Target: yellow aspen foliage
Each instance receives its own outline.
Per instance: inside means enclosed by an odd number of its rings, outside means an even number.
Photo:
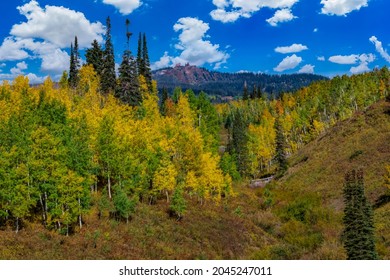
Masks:
[[[3,83],[0,87],[0,112],[1,112],[0,116],[0,120],[8,120],[12,112],[16,110],[15,106],[10,106],[11,98],[11,87],[8,82],[9,81],[3,81]]]
[[[194,171],[189,171],[187,174],[185,179],[185,183],[186,189],[188,189],[192,191],[195,191],[198,187],[199,184],[198,179]]]
[[[178,116],[178,119],[183,126],[190,127],[194,127],[195,121],[195,115],[193,111],[191,110],[189,102],[187,96],[181,94],[179,97],[176,112]]]
[[[186,171],[191,170],[199,170],[199,163],[201,160],[201,155],[203,152],[204,145],[201,133],[199,129],[195,127],[194,122],[195,116],[193,112],[190,107],[187,96],[181,95],[178,102],[177,107],[177,115],[175,119],[176,123],[177,136],[175,140],[176,148],[176,153],[174,156],[174,158],[182,169]]]
[[[219,156],[214,156],[210,153],[204,153],[201,157],[201,175],[199,179],[198,178],[199,183],[198,187],[195,191],[201,199],[207,199],[211,196],[218,204],[220,202],[223,191],[225,187],[225,180],[224,176],[222,172],[218,167],[219,161]]]
[[[326,127],[324,123],[316,120],[314,120],[313,123],[313,134],[318,135],[319,135],[324,131]]]
[[[54,84],[50,77],[48,76],[44,81],[43,85],[41,86],[45,93],[45,97],[46,97],[50,100],[54,98]]]
[[[157,170],[154,175],[153,182],[154,190],[157,192],[165,193],[167,198],[167,201],[169,201],[169,193],[173,191],[175,189],[176,185],[176,178],[178,174],[176,170],[174,165],[168,160],[164,159]]]
[[[28,91],[29,89],[29,80],[27,76],[19,76],[15,78],[12,84],[12,88],[14,91],[19,93],[23,91],[23,90]]]
[[[230,196],[234,197],[235,195],[235,194],[232,187],[233,181],[230,175],[229,174],[225,174],[224,177],[224,184],[223,193],[224,197],[228,197]]]
[[[93,66],[91,65],[83,65],[79,71],[79,79],[77,88],[77,92],[81,95],[83,95],[87,93],[88,92],[97,92],[100,84],[100,79],[96,72],[95,71]]]
[[[147,94],[143,99],[143,103],[142,105],[145,111],[145,120],[152,124],[160,121],[160,117],[161,117],[158,105],[158,97],[155,95]]]
[[[163,118],[160,129],[161,129],[161,133],[165,136],[159,140],[159,146],[162,150],[165,153],[171,157],[174,157],[177,153],[177,143],[176,143],[179,131],[178,131],[175,120],[174,119],[170,117],[165,117],[167,118]]]
[[[270,166],[272,158],[274,157],[275,149],[276,133],[274,127],[274,120],[270,120],[262,125],[256,126],[250,123],[248,130],[249,138],[248,145],[248,149],[251,154],[250,160],[251,158],[250,166],[251,168],[250,173],[257,177],[258,173],[262,171],[266,168],[268,169]]]
[[[148,94],[149,96],[149,89],[146,79],[143,75],[139,75],[139,79],[138,77],[139,83],[139,87],[141,94],[142,98],[145,98]]]
[[[0,87],[1,90],[4,90],[9,92],[11,90],[11,86],[8,80],[4,80],[2,83],[2,85]]]
[[[154,80],[152,80],[151,86],[151,90],[150,94],[155,95],[153,96],[158,96],[158,89],[157,82]]]
[[[292,114],[287,114],[280,118],[280,120],[283,130],[284,131],[288,133],[292,130],[293,126],[293,119],[291,115]]]

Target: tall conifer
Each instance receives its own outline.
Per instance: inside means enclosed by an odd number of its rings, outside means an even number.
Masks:
[[[143,34],[139,33],[138,43],[137,54],[137,64],[138,74],[140,75],[144,75],[143,63],[142,42],[142,35]]]
[[[248,127],[248,123],[242,111],[237,109],[232,119],[228,121],[230,123],[228,124],[229,128],[231,137],[230,142],[228,146],[229,153],[233,155],[237,162],[237,168],[241,175],[244,177],[248,174],[248,150],[247,146],[248,140],[248,133],[247,135]]]
[[[101,78],[101,86],[102,92],[106,94],[111,91],[115,89],[116,85],[115,61],[114,52],[114,48],[111,39],[111,26],[110,17],[108,17],[106,23],[106,34],[105,49],[103,55],[103,62]]]
[[[344,239],[344,246],[347,252],[347,256],[349,260],[372,260],[378,258],[375,248],[374,234],[373,215],[371,207],[368,202],[364,190],[364,185],[363,170],[354,170],[347,173],[345,177],[344,194],[344,199],[345,205],[343,222],[345,227],[343,235]]]
[[[115,92],[115,96],[119,99],[124,103],[133,106],[138,106],[142,101],[142,96],[140,92],[139,87],[137,71],[137,64],[135,59],[130,50],[129,43],[132,33],[129,32],[129,26],[130,22],[127,18],[126,23],[127,32],[126,30],[127,44],[127,48],[124,52],[122,62],[119,68],[119,80],[118,85]]]
[[[77,36],[75,37],[74,46],[72,42],[71,47],[70,60],[69,79],[69,83],[70,87],[75,88],[77,87],[78,81],[78,73],[80,66],[80,57],[78,43]]]
[[[162,90],[161,98],[160,109],[161,114],[164,116],[166,115],[166,103],[169,97],[168,90],[164,87]]]
[[[95,72],[99,75],[101,75],[102,71],[103,63],[103,56],[104,54],[102,49],[97,40],[94,40],[92,43],[92,47],[86,50],[86,62],[94,67]]]
[[[142,45],[142,53],[143,71],[144,71],[143,76],[144,76],[149,87],[150,88],[152,84],[152,77],[150,63],[148,51],[147,44],[146,34],[144,32],[143,36]]]

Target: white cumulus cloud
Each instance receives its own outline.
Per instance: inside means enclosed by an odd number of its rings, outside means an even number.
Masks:
[[[323,5],[322,11],[321,9],[322,14],[330,15],[345,16],[349,13],[356,10],[360,10],[363,7],[367,7],[368,5],[368,0],[321,0],[321,4]]]
[[[12,61],[25,59],[29,57],[29,53],[22,49],[23,43],[21,43],[21,40],[18,40],[12,37],[8,37],[6,38],[5,38],[1,46],[0,47],[0,61]]]
[[[350,71],[352,74],[356,74],[370,71],[371,70],[368,66],[368,64],[374,61],[375,61],[375,56],[372,54],[363,54],[358,57],[359,63],[359,65],[355,67],[351,67]]]
[[[358,60],[359,56],[354,54],[350,55],[339,55],[333,56],[329,58],[329,61],[334,63],[339,64],[347,65],[356,64]]]
[[[298,71],[298,73],[313,74],[314,72],[314,70],[315,66],[313,65],[308,64],[304,66]]]
[[[181,32],[179,36],[179,42],[175,45],[175,49],[181,52],[179,56],[174,57],[170,56],[165,52],[163,57],[158,61],[153,64],[153,68],[156,69],[174,65],[178,63],[189,63],[193,65],[200,66],[207,64],[213,65],[216,70],[221,66],[221,64],[225,63],[230,56],[226,52],[219,50],[220,45],[212,43],[208,40],[205,39],[209,37],[206,34],[209,29],[209,24],[195,18],[186,17],[178,20],[173,28],[175,32]]]
[[[124,15],[128,15],[132,13],[135,10],[139,8],[142,4],[143,3],[139,0],[103,0],[103,3],[107,4],[112,5],[119,10],[120,13]]]
[[[100,43],[103,40],[102,35],[104,32],[104,26],[99,22],[92,23],[88,20],[86,18],[84,14],[61,6],[52,6],[46,5],[43,9],[36,0],[34,0],[22,6],[17,7],[21,15],[25,16],[27,18],[27,22],[16,24],[12,27],[10,34],[16,37],[23,38],[32,38],[41,39],[56,45],[61,48],[68,47],[76,35],[79,40],[79,44],[80,48],[89,46],[92,41],[96,38]]]
[[[68,53],[55,45],[51,43],[47,42],[38,42],[31,38],[27,39],[16,38],[12,37],[7,37],[4,41],[0,48],[0,60],[7,61],[15,61],[29,58],[32,59],[41,59],[41,70],[47,72],[51,73],[56,74],[60,73],[69,68],[69,61],[70,59]]]
[[[281,61],[278,66],[274,68],[274,71],[278,72],[282,72],[288,70],[296,68],[302,61],[302,58],[294,54],[292,56],[288,56]]]
[[[304,45],[300,44],[292,44],[291,46],[279,47],[275,48],[275,52],[281,53],[284,54],[293,53],[297,53],[306,50],[308,50],[308,47]]]
[[[167,50],[162,57],[157,61],[153,63],[151,67],[152,69],[153,70],[165,68],[171,66],[172,62],[174,58],[168,55],[168,54]]]
[[[279,10],[275,12],[274,16],[266,20],[270,25],[276,27],[279,23],[283,22],[287,22],[292,20],[297,17],[292,14],[291,10],[286,8],[286,9]]]
[[[373,36],[368,40],[374,44],[377,51],[386,61],[390,63],[390,56],[387,51],[383,48],[383,46],[382,42],[377,39],[377,37]]]
[[[375,55],[371,54],[367,54],[355,55],[356,54],[342,56],[344,55],[339,55],[330,57],[329,60],[330,61],[334,63],[345,65],[352,65],[359,64],[356,66],[352,66],[350,70],[351,74],[356,74],[365,72],[370,71],[370,67],[369,69],[368,64],[374,62],[376,58]]]
[[[292,15],[291,8],[300,0],[213,0],[213,4],[217,7],[210,14],[213,19],[224,23],[233,22],[237,21],[240,18],[250,18],[254,14],[264,8],[277,9],[277,10],[273,18],[267,20],[272,26],[276,26],[279,22],[283,22],[290,21],[296,17]]]
[[[28,65],[25,61],[21,61],[21,62],[16,63],[16,65],[10,69],[10,73],[0,73],[0,81],[6,81],[4,80],[10,81],[14,80],[17,77],[21,75],[27,76],[29,79],[29,83],[32,84],[37,84],[42,83],[45,79],[47,77],[40,77],[35,74],[31,73],[26,74],[24,71],[28,69]]]
[[[45,80],[47,77],[48,76],[43,77],[37,76],[37,75],[33,73],[30,73],[26,75],[28,77],[30,85],[31,84],[42,84]]]
[[[41,70],[45,72],[56,73],[58,74],[63,72],[64,70],[69,68],[70,60],[70,58],[67,52],[60,49],[55,49],[54,51],[49,53],[43,54],[41,54],[42,62],[41,66]]]
[[[238,20],[242,15],[240,12],[236,11],[227,11],[223,9],[218,9],[214,10],[210,13],[211,17],[215,20],[220,21],[224,23],[234,22]]]
[[[19,13],[27,19],[27,21],[13,25],[9,36],[4,39],[0,46],[0,61],[18,61],[28,59],[34,60],[37,59],[41,60],[41,71],[56,75],[69,68],[69,54],[63,49],[69,47],[75,36],[77,36],[80,50],[88,46],[95,38],[99,42],[103,41],[104,26],[99,22],[92,23],[85,17],[83,13],[68,9],[62,6],[54,6],[46,5],[43,9],[37,1],[33,0],[21,6],[17,7]],[[36,81],[43,79],[37,76],[35,77],[30,75]]]

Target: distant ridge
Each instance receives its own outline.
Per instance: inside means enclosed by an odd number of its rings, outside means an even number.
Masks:
[[[230,96],[234,97],[241,96],[243,92],[244,83],[246,82],[248,86],[248,91],[251,92],[254,86],[260,87],[263,92],[270,96],[274,95],[277,96],[281,93],[295,91],[310,84],[315,81],[329,79],[323,76],[311,74],[272,75],[260,73],[242,72],[244,73],[225,73],[213,71],[187,64],[183,66],[179,64],[174,67],[166,68],[153,71],[153,78],[157,81],[159,89],[165,88],[171,91],[176,87],[180,87],[184,90],[191,89],[197,92],[204,91],[209,94],[217,97]]]

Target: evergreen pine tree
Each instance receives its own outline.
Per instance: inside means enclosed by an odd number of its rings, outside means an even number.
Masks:
[[[287,170],[288,169],[288,165],[285,151],[286,145],[286,141],[284,136],[282,127],[280,122],[278,118],[275,123],[276,137],[276,153],[275,158],[278,164],[279,170],[279,175],[283,175]]]
[[[70,65],[68,82],[70,87],[75,88],[77,84],[76,85],[77,70],[76,66],[75,55],[74,50],[73,43],[71,43],[70,56]]]
[[[167,101],[169,96],[168,91],[165,87],[162,90],[161,99],[160,108],[160,112],[164,117],[166,114],[166,101]]]
[[[228,120],[228,124],[230,132],[230,141],[228,147],[229,153],[233,155],[236,160],[237,164],[237,169],[241,175],[241,176],[245,177],[247,175],[248,165],[248,147],[247,149],[248,136],[247,132],[248,128],[248,124],[242,111],[238,110],[234,113],[232,120]]]
[[[147,45],[146,35],[144,32],[143,36],[142,45],[142,53],[143,71],[144,71],[143,76],[144,76],[149,87],[151,90],[152,80],[152,76],[151,72],[150,63]]]
[[[74,45],[74,56],[75,64],[77,71],[77,73],[81,65],[80,64],[80,56],[79,49],[78,40],[77,36],[75,36]]]
[[[70,60],[69,79],[69,86],[73,88],[76,88],[78,83],[78,73],[80,66],[80,58],[77,35],[74,40],[74,44],[72,43],[71,42]]]
[[[92,47],[86,50],[86,62],[94,67],[95,72],[99,75],[101,76],[103,64],[102,66],[104,52],[103,51],[97,40],[94,40],[92,43]]]
[[[249,95],[248,90],[247,83],[245,80],[244,87],[243,96],[243,100],[247,100],[249,99]]]
[[[128,29],[130,22],[129,20],[126,20],[127,32],[126,34],[127,38],[127,48],[124,52],[122,62],[119,68],[119,80],[118,85],[115,92],[115,96],[119,99],[124,103],[133,106],[137,106],[141,104],[142,100],[142,96],[140,92],[139,87],[136,61],[129,48],[129,41],[132,34],[130,33]]]
[[[250,96],[251,99],[253,100],[257,98],[258,98],[257,93],[257,88],[255,84],[253,87],[253,90]]]
[[[101,77],[101,86],[102,92],[106,94],[111,91],[115,89],[116,85],[115,61],[114,52],[114,48],[111,39],[111,26],[110,17],[108,17],[106,23],[106,34],[105,49],[103,53],[103,61]]]
[[[345,205],[343,222],[345,227],[343,235],[344,239],[344,246],[347,252],[347,256],[349,260],[373,260],[378,258],[375,248],[374,234],[373,215],[371,207],[368,202],[364,192],[364,185],[363,170],[354,170],[347,173],[345,177],[344,194],[344,199]]]
[[[137,63],[138,75],[144,75],[143,61],[142,46],[142,35],[143,34],[139,33],[138,43],[137,56]]]
[[[257,98],[260,99],[265,99],[265,96],[263,94],[260,86],[258,86],[257,89]]]

